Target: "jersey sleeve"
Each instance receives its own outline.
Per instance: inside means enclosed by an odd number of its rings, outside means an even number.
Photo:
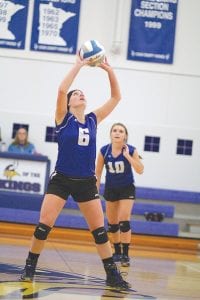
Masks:
[[[108,155],[108,149],[109,151],[110,144],[106,144],[108,145],[103,146],[100,150],[101,153],[105,160],[107,153]]]
[[[132,157],[136,148],[133,146],[128,144],[129,152],[129,153]]]
[[[95,125],[97,129],[97,118],[95,114],[95,113],[92,112],[86,115],[93,120],[95,124]]]
[[[100,152],[102,155],[104,157],[106,149],[106,146],[104,146],[100,148]]]
[[[64,118],[61,124],[57,125],[55,122],[56,132],[58,133],[62,127],[66,125],[69,119],[69,118],[73,116],[70,112],[67,112],[67,113]]]

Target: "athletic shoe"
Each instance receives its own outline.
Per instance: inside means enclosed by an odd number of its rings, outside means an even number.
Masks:
[[[120,254],[115,254],[114,252],[113,257],[113,261],[117,263],[117,262],[121,262],[122,255]]]
[[[26,262],[26,264],[22,274],[21,275],[20,279],[22,280],[20,281],[32,282],[34,277],[36,265],[32,263],[30,259],[27,259]]]
[[[115,264],[111,264],[106,267],[106,271],[107,275],[106,282],[107,285],[116,289],[123,290],[127,290],[132,287],[131,286],[131,285],[123,279],[121,274],[118,270]]]
[[[130,258],[128,256],[124,255],[122,255],[121,262],[121,266],[125,267],[129,267],[130,265]]]

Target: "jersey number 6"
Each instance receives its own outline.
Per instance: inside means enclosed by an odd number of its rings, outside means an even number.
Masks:
[[[87,146],[89,143],[89,129],[87,128],[79,128],[79,134],[78,141],[78,145],[85,146]]]

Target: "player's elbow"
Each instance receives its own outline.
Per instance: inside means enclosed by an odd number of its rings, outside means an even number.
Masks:
[[[115,100],[119,102],[120,101],[122,97],[121,98],[121,93],[120,92],[118,93],[117,94],[115,98],[117,99]]]
[[[142,166],[136,169],[138,170],[136,171],[139,175],[143,174],[144,170],[144,166]]]
[[[121,99],[121,94],[118,95],[118,94],[114,95],[113,95],[111,99],[113,100],[115,104],[119,102]]]

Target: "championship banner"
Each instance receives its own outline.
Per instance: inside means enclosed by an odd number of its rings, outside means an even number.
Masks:
[[[130,60],[171,64],[173,63],[173,58],[174,46],[175,34],[176,20],[178,0],[150,0],[146,1],[138,0],[132,0],[131,16],[130,23],[129,35],[128,52],[127,59]]]
[[[80,0],[35,0],[33,22],[32,27],[31,46],[31,50],[37,51],[54,52],[72,54],[76,54],[77,50],[77,41],[79,20],[80,6]]]
[[[25,45],[25,41],[26,29],[27,21],[28,7],[29,0],[0,0],[0,47],[5,48],[20,49],[24,49]]]

